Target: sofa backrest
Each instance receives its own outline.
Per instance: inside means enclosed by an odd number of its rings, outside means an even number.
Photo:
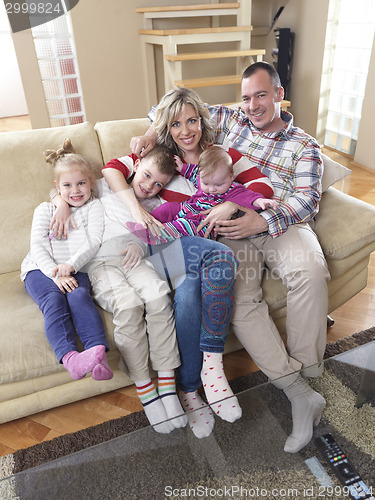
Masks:
[[[97,133],[103,157],[104,164],[105,163],[112,159],[124,156],[130,153],[130,141],[133,136],[143,135],[147,130],[150,123],[147,118],[142,118],[138,119],[134,119],[99,122],[95,124],[95,129]]]
[[[31,223],[35,207],[42,202],[50,200],[50,192],[53,187],[52,167],[45,162],[43,152],[48,149],[57,149],[66,138],[70,138],[77,153],[81,154],[90,161],[99,177],[103,162],[97,135],[92,125],[85,123],[71,126],[32,130],[17,132],[6,132],[0,133],[0,197],[1,209],[0,232],[0,274],[19,270],[23,259],[29,251]]]

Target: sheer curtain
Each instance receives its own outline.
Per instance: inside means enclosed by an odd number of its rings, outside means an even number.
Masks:
[[[327,26],[326,47],[322,84],[322,98],[328,100],[325,133],[325,145],[354,156],[363,101],[374,35],[375,23],[375,0],[330,0],[329,22]]]

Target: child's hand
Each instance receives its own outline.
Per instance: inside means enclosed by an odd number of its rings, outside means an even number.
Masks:
[[[50,229],[57,238],[60,239],[63,237],[67,239],[69,227],[70,224],[73,228],[77,228],[75,222],[71,214],[69,206],[67,203],[63,201],[56,206],[56,210],[51,221],[50,225]]]
[[[274,200],[263,198],[259,198],[253,202],[253,206],[254,205],[264,210],[268,208],[271,208],[275,210],[277,209],[277,202]]]
[[[175,155],[174,154],[174,158],[176,163],[176,170],[179,172],[181,172],[183,167],[183,162],[179,156]]]
[[[211,232],[215,229],[215,225],[217,220],[230,220],[231,218],[238,209],[238,205],[231,201],[227,201],[211,208],[200,212],[203,215],[207,215],[207,217],[198,225],[197,230],[200,231],[204,226],[208,225],[205,234],[205,238],[208,238]]]
[[[161,222],[156,219],[139,204],[131,209],[131,213],[132,217],[136,223],[142,224],[143,227],[149,229],[152,235],[157,236],[161,235],[160,228],[164,227]]]
[[[53,269],[52,274],[55,278],[56,276],[63,277],[70,276],[71,274],[75,272],[75,270],[73,266],[72,265],[65,262],[65,263],[58,265]]]
[[[74,277],[72,276],[60,276],[54,279],[56,284],[62,293],[65,294],[65,291],[69,292],[69,293],[78,287],[78,283]]]
[[[122,252],[121,251],[121,255],[125,255],[125,256],[122,262],[124,269],[128,269],[135,268],[139,265],[142,259],[143,255],[143,251],[139,245],[132,243]]]

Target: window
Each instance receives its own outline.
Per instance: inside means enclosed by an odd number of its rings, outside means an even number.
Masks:
[[[326,42],[326,55],[322,81],[325,85],[328,99],[328,111],[326,115],[325,140],[325,145],[354,156],[363,101],[374,35],[375,23],[375,2],[371,0],[331,0]]]
[[[82,123],[85,119],[85,115],[76,56],[73,35],[69,12],[64,15],[48,22],[32,28],[32,33],[46,100],[51,126],[61,126]]]

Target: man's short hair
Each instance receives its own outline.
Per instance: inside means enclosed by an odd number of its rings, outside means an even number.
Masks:
[[[252,64],[245,69],[242,75],[242,79],[247,79],[254,75],[257,71],[262,70],[266,70],[269,75],[273,86],[276,89],[282,86],[281,83],[280,77],[274,66],[264,61],[260,61]]]

